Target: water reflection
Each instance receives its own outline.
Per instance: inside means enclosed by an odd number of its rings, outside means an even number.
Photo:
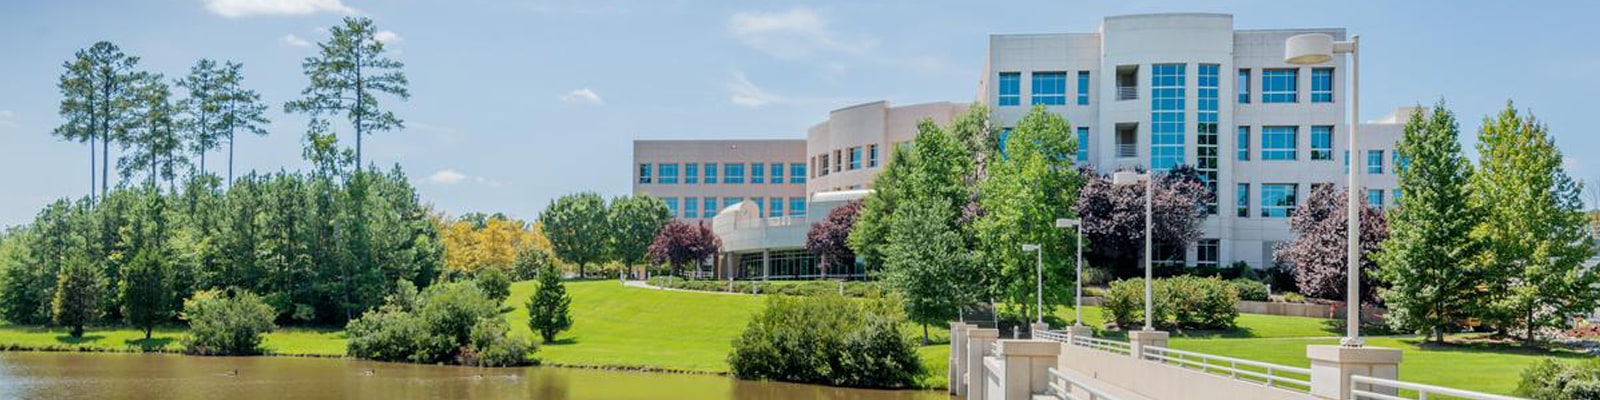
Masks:
[[[353,360],[273,357],[226,358],[147,354],[18,353],[0,353],[0,398],[49,399],[410,399],[534,399],[546,400],[633,399],[795,399],[913,400],[946,398],[941,392],[917,391],[875,391],[777,383],[750,382],[715,376],[644,373],[552,368],[489,369],[366,362]]]

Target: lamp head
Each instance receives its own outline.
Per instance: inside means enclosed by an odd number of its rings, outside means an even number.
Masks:
[[[1289,64],[1302,65],[1322,64],[1332,60],[1335,49],[1333,36],[1323,33],[1309,33],[1292,36],[1286,40],[1284,61]]]
[[[1113,185],[1127,185],[1136,184],[1144,180],[1148,179],[1148,174],[1142,174],[1132,171],[1118,171],[1113,174]]]
[[[1063,218],[1055,220],[1055,226],[1058,228],[1070,228],[1077,227],[1082,221],[1078,219],[1069,219]]]
[[[1023,244],[1022,246],[1022,250],[1025,251],[1036,251],[1040,250],[1040,246],[1036,244]]]

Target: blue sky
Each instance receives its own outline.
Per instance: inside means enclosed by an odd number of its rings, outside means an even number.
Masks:
[[[247,170],[303,169],[300,150],[306,120],[281,113],[281,103],[295,97],[306,82],[299,64],[326,35],[322,30],[346,15],[372,16],[411,80],[412,100],[388,103],[408,127],[368,138],[365,153],[370,162],[402,165],[426,200],[445,212],[498,211],[531,219],[555,196],[584,189],[617,196],[629,191],[631,140],[642,138],[798,138],[831,109],[882,98],[897,103],[973,100],[989,33],[1093,31],[1105,15],[1192,11],[1233,13],[1238,28],[1344,27],[1363,36],[1363,116],[1376,117],[1397,106],[1446,100],[1462,119],[1469,150],[1480,119],[1512,99],[1547,122],[1565,153],[1570,174],[1585,180],[1600,179],[1600,138],[1582,116],[1593,113],[1600,86],[1599,4],[1592,2],[1141,1],[1137,2],[1032,1],[1028,2],[887,1],[831,2],[633,0],[531,0],[431,2],[398,0],[106,0],[98,1],[7,1],[0,13],[0,226],[25,223],[49,200],[88,193],[85,145],[57,140],[48,134],[59,123],[57,81],[63,60],[97,40],[110,40],[142,59],[143,68],[178,77],[200,57],[243,62],[246,82],[272,106],[270,136],[239,139],[237,168]],[[222,156],[211,156],[210,170],[225,168]]]

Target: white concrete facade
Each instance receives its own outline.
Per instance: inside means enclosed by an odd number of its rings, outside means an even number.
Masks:
[[[1079,158],[1103,172],[1131,168],[1149,169],[1155,150],[1151,139],[1158,112],[1170,122],[1160,146],[1169,152],[1181,148],[1181,164],[1213,166],[1217,213],[1203,223],[1203,242],[1188,246],[1184,264],[1245,262],[1256,267],[1271,265],[1272,244],[1293,239],[1285,216],[1265,214],[1263,185],[1280,192],[1292,187],[1297,204],[1305,202],[1314,184],[1332,183],[1343,188],[1348,125],[1346,115],[1346,58],[1340,54],[1324,65],[1302,66],[1284,63],[1284,40],[1300,33],[1325,33],[1344,41],[1344,29],[1236,30],[1231,15],[1184,13],[1106,17],[1097,32],[1081,33],[992,35],[979,88],[980,100],[990,108],[994,125],[1012,127],[1036,102],[1067,118],[1076,129],[1087,128],[1086,154]],[[1354,157],[1366,189],[1383,191],[1376,198],[1393,205],[1396,186],[1394,147],[1409,108],[1358,127],[1360,153]],[[1276,77],[1293,70],[1293,90],[1286,94],[1283,85],[1274,85],[1273,101],[1267,101],[1264,76],[1269,70]],[[1280,139],[1287,128],[1293,130],[1293,145],[1285,149],[1283,140],[1275,140],[1270,160],[1264,133],[1269,129]],[[1179,72],[1177,81],[1158,82],[1153,74],[1158,66]],[[1331,83],[1313,88],[1313,75],[1328,73]],[[1368,150],[1381,152],[1372,173],[1368,173]],[[1202,111],[1214,115],[1214,125],[1207,127],[1201,118]],[[1049,77],[1064,76],[1064,85],[1052,86]],[[1314,144],[1313,131],[1332,133]],[[1214,72],[1214,79],[1201,79],[1202,67]],[[1015,84],[1002,84],[1008,74]],[[1202,98],[1213,107],[1202,108]]]

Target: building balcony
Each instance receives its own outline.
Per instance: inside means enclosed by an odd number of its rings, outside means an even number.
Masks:
[[[1138,86],[1120,86],[1116,88],[1116,100],[1121,101],[1134,100],[1138,99]]]

